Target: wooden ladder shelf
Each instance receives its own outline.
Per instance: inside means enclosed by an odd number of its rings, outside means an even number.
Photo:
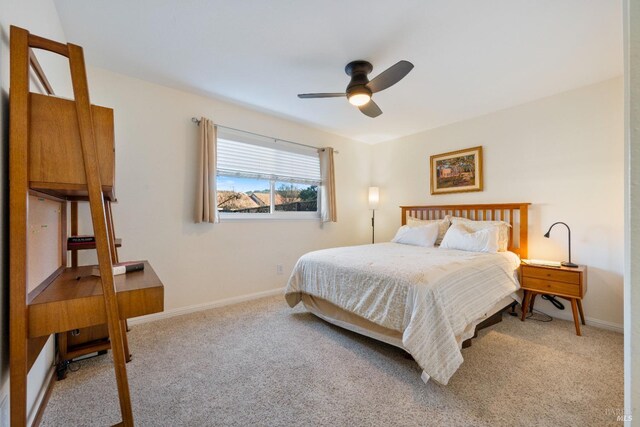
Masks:
[[[58,356],[57,373],[58,381],[66,378],[69,362],[76,358],[93,353],[104,354],[111,348],[108,335],[108,326],[104,323],[84,328],[77,328],[69,332],[57,333]],[[68,245],[67,249],[71,255],[71,267],[78,267],[78,252],[85,250],[96,250],[95,241],[78,245]],[[71,236],[78,236],[78,201],[70,201],[70,230]],[[115,230],[112,211],[111,201],[105,199],[106,218],[108,229],[111,236],[115,236]],[[126,320],[122,320],[123,338],[126,359],[128,363],[131,359],[126,332],[129,330]],[[122,243],[121,239],[114,238],[114,244],[111,250],[113,262],[119,262],[118,249]],[[121,314],[123,309],[119,301]]]
[[[83,50],[79,45],[60,43],[30,34],[27,30],[12,26],[10,33],[10,145],[9,149],[10,215],[10,417],[12,426],[25,426],[27,422],[27,375],[50,334],[106,323],[113,357],[122,421],[119,425],[133,426],[133,417],[126,365],[124,321],[128,318],[163,311],[164,290],[162,284],[148,262],[142,271],[114,277],[112,266],[118,261],[110,205],[114,199],[113,110],[92,106],[90,102]],[[28,259],[29,199],[33,194],[61,204],[61,265],[36,287],[29,290],[29,261],[37,263],[38,259]],[[91,267],[67,267],[66,222],[68,202],[88,201],[101,277],[91,276]],[[70,69],[74,100],[58,99],[31,49],[42,49],[68,58]],[[30,92],[30,66],[49,96]]]

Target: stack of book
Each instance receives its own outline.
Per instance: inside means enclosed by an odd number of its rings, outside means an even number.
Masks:
[[[91,248],[95,246],[95,236],[72,236],[67,239],[67,248],[71,250],[74,249],[80,249]]]
[[[129,262],[124,262],[113,264],[113,275],[119,275],[132,272],[144,270],[144,261],[131,261]],[[95,265],[92,270],[92,276],[100,276],[99,266]]]

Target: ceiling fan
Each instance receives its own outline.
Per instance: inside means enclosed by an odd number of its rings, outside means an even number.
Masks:
[[[370,81],[367,76],[373,69],[372,63],[362,60],[353,61],[346,65],[345,70],[346,74],[352,77],[348,85],[345,93],[319,93],[299,94],[298,97],[303,99],[312,98],[316,98],[347,97],[350,103],[358,107],[362,113],[370,117],[374,118],[383,113],[379,107],[372,99],[372,94],[384,90],[397,83],[401,80],[413,69],[414,65],[406,60],[402,60],[381,73]]]

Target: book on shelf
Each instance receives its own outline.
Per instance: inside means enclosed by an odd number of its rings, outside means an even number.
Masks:
[[[67,250],[71,250],[94,249],[96,244],[94,240],[89,240],[85,241],[79,241],[81,242],[69,241],[67,243]],[[116,247],[120,247],[121,245],[121,239],[117,238],[116,237],[115,242]]]
[[[81,235],[77,236],[72,236],[68,237],[67,242],[69,244],[82,244],[95,243],[95,238],[94,236],[86,235]]]
[[[124,262],[113,264],[113,275],[119,275],[132,272],[144,270],[144,261],[131,261],[129,262]],[[98,264],[92,268],[92,275],[100,277],[100,270]]]
[[[73,243],[69,242],[68,244],[67,242],[67,249],[76,249],[91,248],[95,247],[95,242],[89,242]]]

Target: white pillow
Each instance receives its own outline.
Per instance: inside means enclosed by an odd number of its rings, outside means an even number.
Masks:
[[[470,231],[477,231],[495,226],[497,226],[499,231],[498,234],[498,251],[503,252],[508,250],[509,238],[509,227],[512,227],[509,223],[502,221],[476,221],[460,217],[451,217],[452,224],[462,224]]]
[[[449,215],[446,215],[443,219],[435,220],[428,220],[418,219],[411,216],[407,217],[407,225],[410,227],[414,227],[421,226],[434,223],[438,224],[438,235],[434,245],[439,245],[441,242],[447,230],[451,224]]]
[[[438,235],[438,224],[434,223],[416,227],[412,227],[405,225],[400,228],[391,242],[425,247],[433,247]]]
[[[455,249],[467,251],[497,253],[499,248],[498,241],[499,230],[497,226],[492,226],[476,231],[469,230],[463,224],[453,224],[448,230],[439,248],[450,249]]]

